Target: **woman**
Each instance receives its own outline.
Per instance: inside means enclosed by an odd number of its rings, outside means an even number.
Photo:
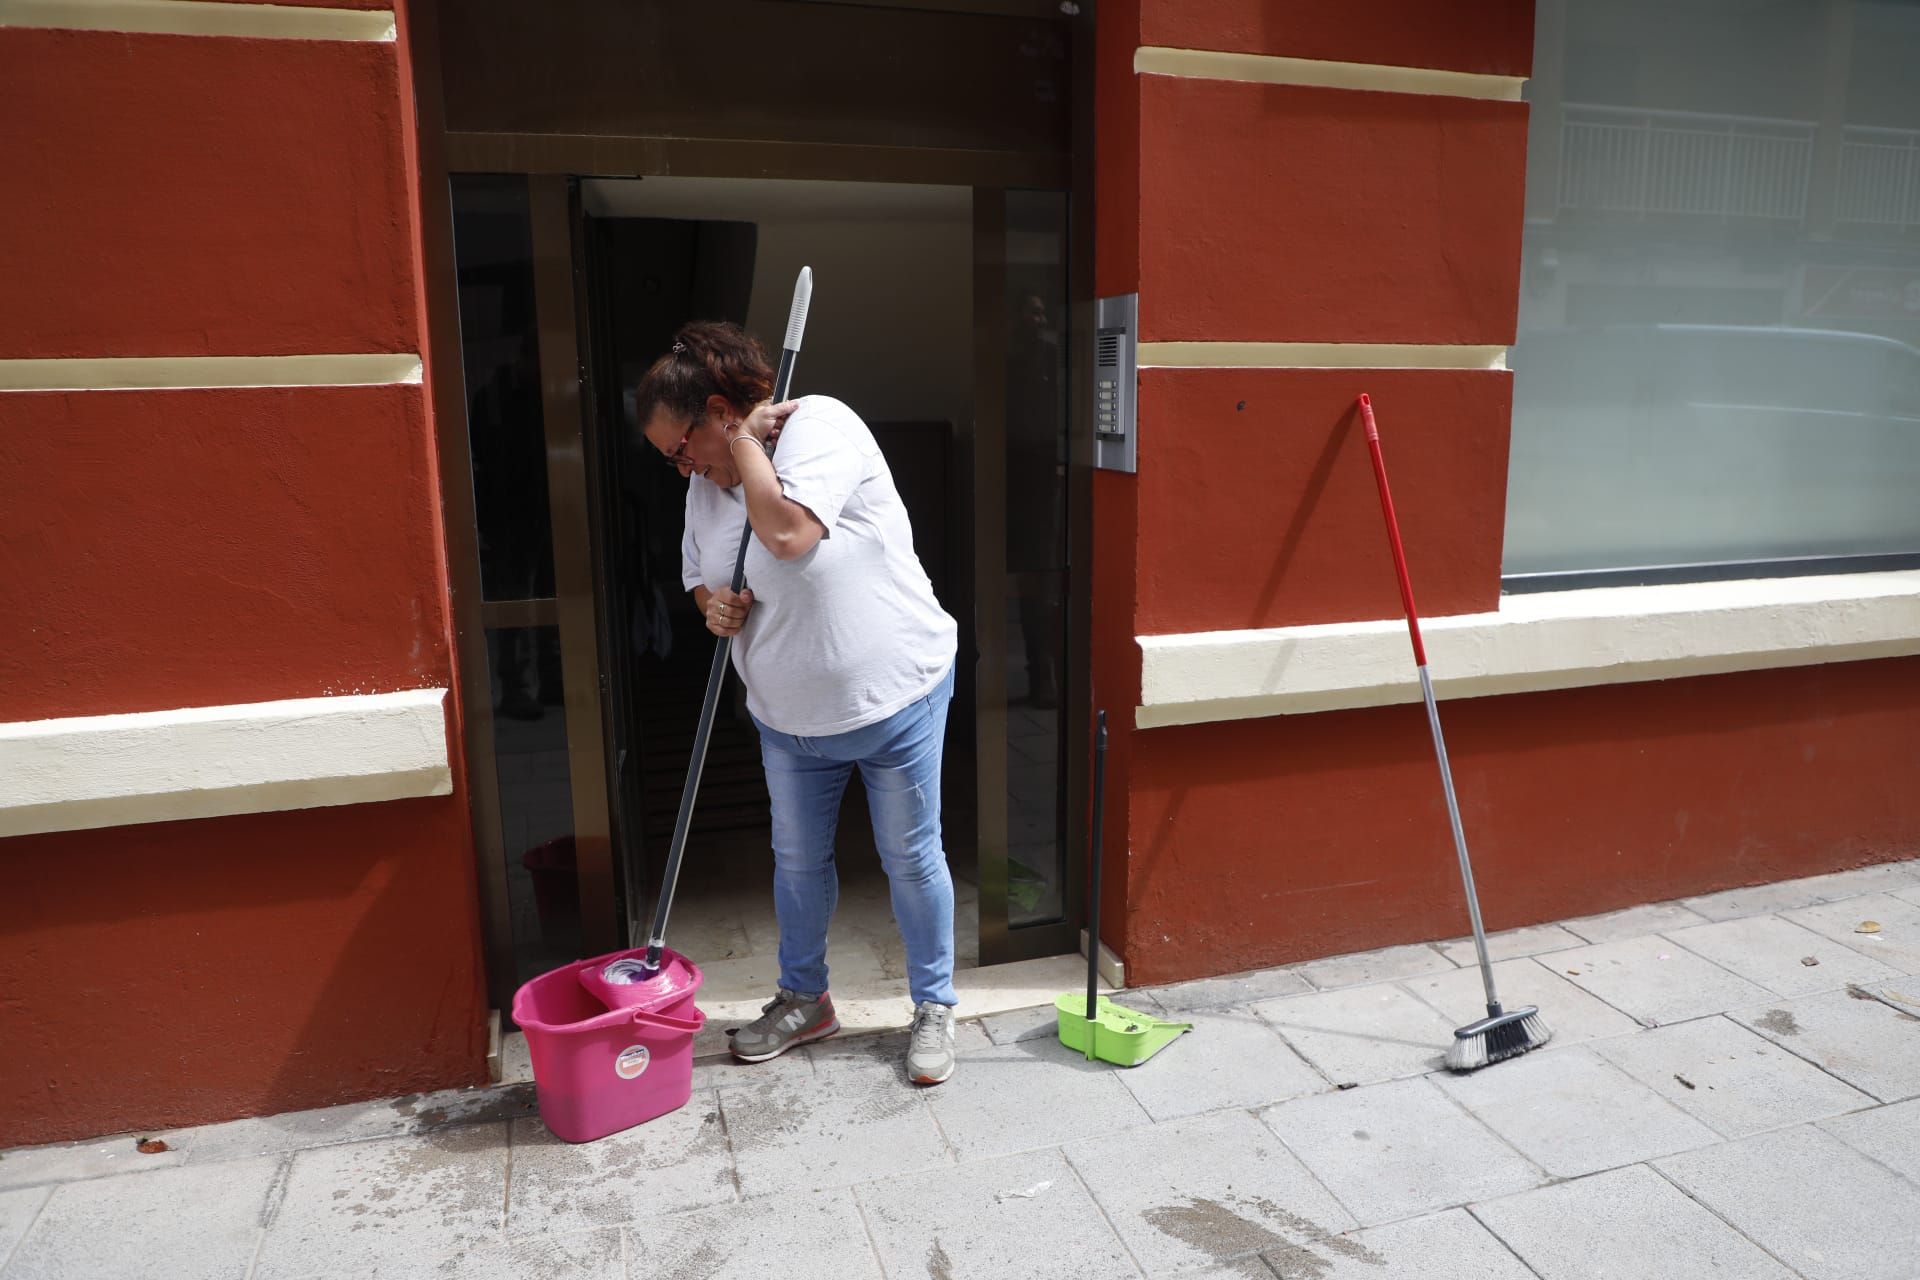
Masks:
[[[874,436],[848,405],[821,395],[769,406],[773,375],[759,342],[735,325],[701,322],[682,327],[670,352],[651,365],[636,391],[636,414],[648,441],[689,479],[682,577],[714,635],[734,637],[732,656],[760,737],[771,802],[781,977],[778,993],[758,1018],[732,1035],[732,1053],[745,1061],[763,1061],[839,1030],[827,984],[826,939],[838,892],[833,843],[840,801],[852,769],[860,769],[905,951],[915,1013],[907,1060],[908,1077],[921,1085],[942,1083],[954,1070],[953,891],[939,831],[939,789],[945,721],[953,687],[957,625],[938,603],[914,551],[908,516]],[[744,591],[729,589],[745,518],[753,524]]]

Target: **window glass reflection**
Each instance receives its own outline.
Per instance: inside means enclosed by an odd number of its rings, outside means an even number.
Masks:
[[[1659,567],[1767,564],[1816,557],[1920,553],[1920,421],[1913,388],[1920,383],[1920,97],[1911,88],[1920,57],[1920,3],[1852,0],[1757,6],[1726,0],[1550,0],[1540,5],[1530,123],[1528,212],[1517,346],[1505,568],[1509,577]]]

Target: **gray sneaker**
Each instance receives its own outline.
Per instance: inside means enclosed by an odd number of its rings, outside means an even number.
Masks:
[[[908,1078],[915,1084],[930,1085],[942,1083],[952,1075],[955,1068],[955,1035],[954,1012],[951,1007],[927,1000],[916,1006],[906,1063]]]
[[[761,1016],[730,1034],[730,1050],[735,1057],[746,1062],[766,1061],[798,1046],[830,1036],[840,1029],[830,995],[826,993],[812,999],[781,988],[774,999],[763,1006]]]

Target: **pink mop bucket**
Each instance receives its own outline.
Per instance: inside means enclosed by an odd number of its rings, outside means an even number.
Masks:
[[[692,1002],[702,977],[694,965],[676,956],[691,984],[671,990],[658,1007],[636,1006],[608,1008],[583,985],[582,972],[629,953],[569,964],[530,980],[515,993],[511,1014],[527,1038],[542,1119],[550,1131],[567,1142],[587,1142],[640,1124],[683,1106],[690,1099],[694,1038],[706,1019]]]

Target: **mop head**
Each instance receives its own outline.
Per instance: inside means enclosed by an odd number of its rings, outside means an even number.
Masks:
[[[699,969],[679,953],[664,947],[658,968],[649,968],[645,962],[646,948],[637,948],[589,962],[581,967],[579,981],[584,988],[609,1008],[634,1007],[660,1008],[671,1004],[701,984]]]
[[[1488,1018],[1456,1030],[1454,1039],[1445,1056],[1445,1067],[1451,1071],[1465,1073],[1522,1054],[1547,1043],[1552,1033],[1540,1016],[1537,1007],[1526,1007],[1507,1013],[1497,1012],[1497,1005]]]

